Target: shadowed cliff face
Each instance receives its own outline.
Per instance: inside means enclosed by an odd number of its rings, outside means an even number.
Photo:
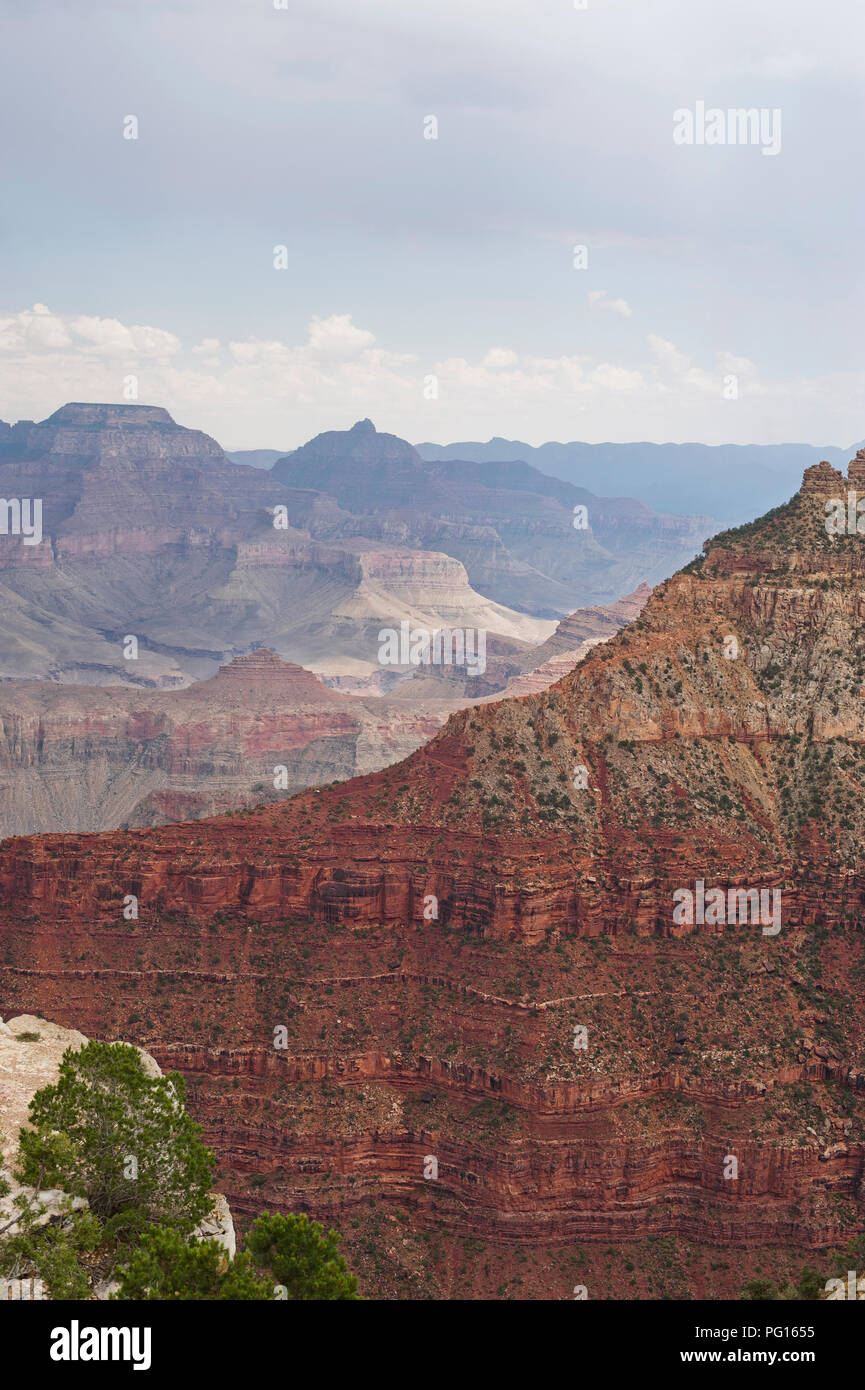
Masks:
[[[548,691],[458,712],[433,741],[394,768],[239,815],[154,830],[8,840],[0,847],[0,1004],[75,1020],[86,1032],[130,1035],[192,1078],[192,1100],[222,1158],[224,1187],[237,1210],[297,1204],[338,1220],[356,1246],[367,1289],[426,1293],[453,1289],[456,1241],[478,1241],[478,1292],[495,1292],[518,1247],[534,1253],[521,1277],[533,1293],[568,1297],[567,1279],[616,1298],[657,1290],[662,1277],[649,1236],[675,1239],[679,1297],[734,1293],[759,1258],[782,1270],[865,1227],[865,934],[862,930],[865,535],[827,535],[825,501],[865,491],[865,458],[844,478],[825,468],[807,471],[800,494],[766,518],[707,543],[705,557],[655,590],[640,617]],[[408,1216],[408,1241],[377,1264],[363,1262],[373,1194]],[[713,919],[701,900],[714,891],[781,894],[777,921]],[[613,1240],[629,1253],[633,1274],[612,1276],[597,1243]],[[678,911],[684,893],[700,904],[689,921]]]

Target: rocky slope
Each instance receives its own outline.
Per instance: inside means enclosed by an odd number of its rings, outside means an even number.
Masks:
[[[842,477],[827,465],[807,470],[800,493],[773,514],[707,543],[704,556],[655,590],[638,618],[547,692],[459,711],[434,739],[397,767],[243,814],[158,830],[14,839],[0,846],[0,1005],[42,1010],[98,1033],[132,1035],[191,1078],[191,1102],[222,1157],[222,1187],[242,1214],[268,1204],[304,1207],[344,1228],[366,1289],[398,1296],[568,1296],[579,1283],[594,1297],[733,1295],[748,1274],[785,1272],[865,1227],[865,882],[863,846],[865,552],[861,535],[827,535],[825,500],[865,494],[865,455]],[[709,889],[781,892],[777,921],[682,920],[675,908],[699,883]],[[139,898],[139,920],[123,920],[125,894]]]
[[[607,639],[626,626],[636,620],[651,595],[651,586],[642,582],[635,590],[611,604],[578,609],[560,620],[551,636],[543,643],[532,651],[530,658],[533,665],[575,650],[587,643]]]
[[[593,646],[605,641],[637,618],[651,593],[651,587],[643,582],[633,593],[610,605],[580,609],[560,620],[554,633],[525,659],[525,670],[506,684],[501,693],[508,698],[538,693],[557,683],[579,663]]]
[[[236,657],[213,677],[180,690],[70,685],[44,681],[0,681],[0,837],[57,830],[95,830],[164,824],[285,798],[298,790],[376,770],[400,760],[429,739],[455,710],[490,696],[487,691],[519,694],[546,687],[579,662],[589,645],[618,630],[626,615],[639,611],[631,595],[608,609],[583,610],[563,619],[557,631],[594,633],[593,638],[512,682],[520,662],[511,645],[490,638],[484,675],[472,676],[464,667],[405,669],[379,666],[377,682],[335,676],[335,690],[296,664],[285,662],[266,649]]]

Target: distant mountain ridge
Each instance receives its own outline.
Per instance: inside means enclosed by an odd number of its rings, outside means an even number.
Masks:
[[[288,451],[273,449],[246,449],[237,451],[226,451],[226,455],[232,462],[267,470],[271,469],[277,460],[285,456]]]
[[[444,445],[427,442],[416,445],[419,454],[430,461],[467,460],[478,464],[520,460],[570,483],[615,496],[637,496],[656,509],[708,514],[725,524],[736,524],[787,500],[797,488],[804,469],[824,459],[840,470],[861,445],[844,448],[793,443],[778,445],[708,445],[697,443],[620,443],[548,442],[536,447],[523,442],[495,437],[486,442],[460,442]]]
[[[369,537],[443,552],[463,562],[472,587],[509,607],[539,617],[560,617],[578,607],[612,602],[644,581],[655,584],[695,553],[712,524],[710,517],[659,513],[637,498],[604,496],[545,473],[525,461],[425,460],[414,447],[396,436],[377,431],[370,420],[362,420],[347,431],[326,431],[275,464],[271,476],[293,489],[317,489],[333,499]],[[335,535],[345,530],[342,520],[332,528]]]
[[[604,496],[637,498],[656,510],[704,514],[725,525],[736,524],[787,499],[795,491],[805,468],[824,459],[841,470],[861,446],[862,440],[846,448],[795,443],[775,445],[709,445],[697,442],[671,443],[636,441],[625,443],[547,442],[538,446],[497,436],[485,442],[465,441],[442,445],[426,441],[415,445],[418,456],[429,462],[452,462],[494,465],[501,469],[505,464],[522,462],[547,475]],[[227,455],[233,461],[267,469],[299,452],[260,449],[233,451]]]

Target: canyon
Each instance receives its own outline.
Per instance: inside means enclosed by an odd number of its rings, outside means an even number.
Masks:
[[[750,1276],[783,1277],[865,1230],[865,865],[863,861],[865,746],[865,561],[861,537],[826,534],[826,501],[865,491],[865,450],[843,475],[826,462],[806,469],[798,494],[766,516],[707,541],[701,555],[655,588],[637,615],[548,688],[461,708],[409,758],[371,774],[191,824],[5,839],[0,847],[0,1012],[35,1013],[99,1037],[125,1036],[189,1079],[189,1105],[220,1158],[219,1186],[242,1221],[263,1208],[305,1210],[343,1231],[347,1255],[368,1296],[571,1298],[733,1297]],[[781,891],[782,930],[674,921],[674,894],[696,883]]]
[[[499,478],[495,468],[425,463],[405,441],[377,432],[369,421],[318,437],[268,471],[232,462],[207,434],[178,425],[162,407],[71,402],[41,422],[0,423],[0,498],[42,501],[42,539],[0,532],[0,678],[176,690],[216,674],[220,665],[262,646],[329,679],[366,682],[378,671],[378,630],[406,620],[420,627],[484,628],[491,656],[519,670],[530,651],[553,633],[557,620],[579,607],[606,604],[694,555],[704,530],[700,517],[660,514],[633,498],[600,498],[523,465],[507,465]],[[574,530],[574,506],[588,504],[588,525]]]
[[[557,657],[534,670],[530,661],[548,648],[530,648],[522,660],[529,670],[520,676],[520,658],[495,652],[483,677],[452,666],[393,672],[382,666],[374,679],[336,676],[333,688],[307,670],[264,648],[234,658],[210,678],[171,690],[117,684],[106,687],[32,680],[0,682],[0,836],[59,830],[95,830],[163,824],[284,798],[299,789],[342,780],[395,763],[429,739],[454,711],[498,691],[516,691],[521,680],[533,689],[545,688],[579,661],[589,645],[606,639],[638,612],[649,591],[644,586],[612,606],[577,611],[561,621],[549,642]]]
[[[471,586],[498,602],[535,617],[558,617],[578,607],[612,602],[642,582],[655,583],[695,553],[711,524],[710,517],[658,512],[633,496],[603,497],[573,483],[547,475],[521,460],[426,459],[403,439],[377,431],[370,420],[362,420],[347,431],[327,431],[273,465],[271,476],[296,489],[318,487],[353,518],[351,525],[386,542],[445,552],[463,563]],[[321,534],[344,534],[346,521],[335,514],[317,522]]]

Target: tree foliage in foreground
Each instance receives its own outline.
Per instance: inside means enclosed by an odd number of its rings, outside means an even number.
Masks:
[[[35,1093],[28,1112],[32,1129],[21,1130],[19,1150],[20,1181],[43,1187],[56,1187],[87,1198],[92,1213],[108,1225],[109,1235],[162,1223],[188,1233],[210,1211],[214,1157],[200,1140],[201,1129],[185,1111],[185,1083],[178,1073],[149,1077],[138,1049],[125,1044],[90,1041],[80,1051],[66,1050],[61,1062],[58,1082]]]
[[[275,1284],[284,1287],[288,1300],[359,1300],[356,1280],[338,1249],[340,1237],[334,1230],[327,1231],[318,1223],[309,1221],[305,1214],[272,1215],[265,1211],[250,1228],[246,1244],[256,1267],[271,1274]]]
[[[803,1267],[796,1279],[778,1283],[769,1278],[756,1278],[749,1281],[742,1288],[740,1298],[746,1301],[818,1301],[826,1298],[830,1279],[839,1277],[844,1284],[849,1270],[865,1272],[865,1232],[851,1239],[843,1251],[835,1251],[827,1261],[827,1267],[819,1271],[810,1265]]]
[[[111,1297],[120,1301],[210,1300],[263,1301],[273,1298],[271,1286],[252,1271],[250,1255],[244,1251],[230,1261],[225,1250],[216,1240],[187,1240],[175,1230],[163,1227],[154,1229],[144,1235],[126,1263],[117,1270],[121,1288]]]
[[[0,1274],[38,1269],[54,1298],[88,1298],[92,1273],[113,1271],[121,1286],[113,1297],[123,1301],[186,1300],[358,1300],[357,1284],[338,1248],[340,1236],[302,1215],[261,1215],[251,1226],[246,1249],[231,1260],[219,1241],[196,1239],[191,1233],[212,1208],[213,1153],[201,1143],[201,1129],[185,1111],[185,1084],[179,1074],[148,1076],[141,1054],[132,1045],[90,1042],[78,1052],[68,1048],[61,1062],[58,1081],[36,1092],[28,1108],[31,1128],[20,1130],[18,1178],[36,1190],[14,1236],[0,1241]],[[88,1201],[87,1211],[66,1213],[59,1222],[39,1223],[38,1189],[57,1188]]]

